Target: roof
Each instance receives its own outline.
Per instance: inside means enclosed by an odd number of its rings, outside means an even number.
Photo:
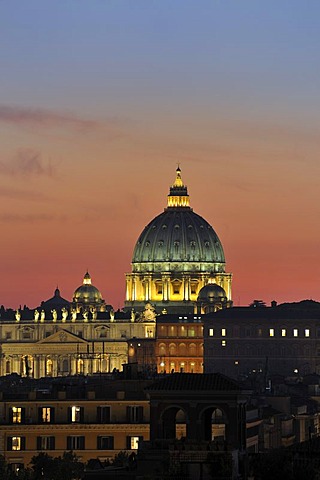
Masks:
[[[146,390],[149,391],[191,391],[195,392],[204,391],[240,391],[241,389],[237,382],[219,373],[207,374],[183,373],[173,373],[151,384]]]
[[[298,303],[289,303],[271,307],[234,307],[220,310],[216,312],[207,314],[202,316],[203,321],[214,318],[215,320],[224,319],[236,320],[239,319],[251,320],[286,319],[320,319],[320,303],[316,302],[302,301]]]

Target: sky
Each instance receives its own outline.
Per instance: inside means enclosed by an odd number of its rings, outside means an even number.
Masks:
[[[228,272],[233,272],[233,299],[235,305],[247,305],[255,299],[283,302],[313,298],[319,301],[320,256],[320,2],[316,0],[241,0],[63,0],[56,2],[49,0],[0,0],[0,304],[14,308],[26,304],[32,309],[51,296],[58,285],[63,297],[70,300],[87,269],[107,302],[120,309],[124,304],[125,272],[129,272],[134,245],[145,225],[166,207],[166,199],[178,161],[189,190],[191,206],[213,226],[224,247]]]

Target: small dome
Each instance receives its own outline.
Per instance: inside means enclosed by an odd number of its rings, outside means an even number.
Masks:
[[[102,303],[103,301],[102,296],[100,292],[96,287],[92,285],[90,273],[86,272],[85,276],[84,274],[83,284],[75,290],[73,297],[73,302],[80,303],[88,304],[97,303]]]
[[[226,293],[224,289],[218,285],[214,283],[210,284],[208,284],[202,288],[199,292],[198,298],[198,302],[216,302],[216,301],[226,297]]]

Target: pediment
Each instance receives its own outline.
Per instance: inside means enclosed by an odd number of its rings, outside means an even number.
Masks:
[[[59,329],[58,331],[52,334],[46,338],[39,341],[38,344],[46,344],[59,343],[57,344],[66,343],[75,343],[80,344],[78,343],[88,344],[88,341],[64,329]]]

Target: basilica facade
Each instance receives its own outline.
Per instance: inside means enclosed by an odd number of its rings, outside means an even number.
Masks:
[[[1,352],[0,359],[0,376],[14,373],[35,378],[50,376],[103,374],[122,369],[124,363],[136,361],[138,347],[143,347],[146,341],[148,348],[142,348],[148,352],[149,357],[144,359],[145,363],[156,368],[150,347],[155,338],[155,313],[152,305],[146,305],[144,310],[138,314],[133,311],[128,313],[107,309],[100,292],[92,283],[90,275],[87,271],[83,280],[83,288],[76,288],[72,302],[63,299],[58,288],[54,291],[54,296],[34,310],[27,309],[3,312],[0,324]],[[130,339],[135,339],[134,345]]]

